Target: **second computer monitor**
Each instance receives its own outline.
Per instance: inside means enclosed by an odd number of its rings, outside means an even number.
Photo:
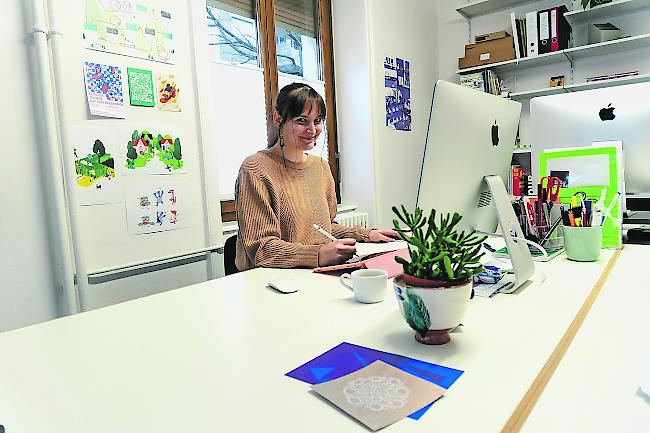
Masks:
[[[535,160],[541,150],[553,148],[588,146],[597,141],[622,141],[625,163],[625,189],[629,200],[637,196],[650,196],[650,171],[647,166],[650,159],[650,134],[648,130],[650,123],[650,83],[632,84],[535,98],[531,100],[530,109],[531,139]],[[539,167],[533,167],[533,174],[537,173]]]
[[[462,229],[477,229],[493,233],[497,224],[497,216],[484,176],[499,175],[506,185],[522,107],[520,103],[444,81],[438,81],[435,85],[430,119],[421,171],[417,205],[427,213],[433,208],[442,213],[459,212],[463,217],[461,223]]]

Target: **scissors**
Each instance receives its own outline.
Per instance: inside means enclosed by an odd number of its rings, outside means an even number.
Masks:
[[[545,202],[550,202],[552,203],[557,201],[562,182],[559,177],[551,176],[545,176],[541,178],[540,182],[542,189],[542,200]]]

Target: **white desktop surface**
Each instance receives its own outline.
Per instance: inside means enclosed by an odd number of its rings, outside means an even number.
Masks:
[[[648,275],[650,260],[650,247],[637,245],[626,245],[624,250],[587,317],[523,427],[522,432],[557,433],[590,432],[646,432],[650,430],[650,398],[644,396],[638,389],[643,370],[650,374],[650,286]]]
[[[381,431],[392,432],[497,432],[504,426],[598,279],[613,253],[605,250],[597,263],[575,264],[560,256],[547,263],[536,263],[538,283],[514,294],[472,299],[463,322],[462,332],[453,333],[451,342],[441,346],[425,346],[414,341],[413,332],[401,318],[391,285],[384,303],[360,305],[336,277],[299,270],[258,269],[73,316],[0,334],[0,421],[9,433],[77,433],[258,432],[361,432],[370,431],[313,394],[308,385],[283,374],[344,341],[465,370],[457,382],[418,422],[407,418]],[[274,278],[295,278],[300,288],[298,293],[282,295],[264,285]],[[629,322],[617,323],[620,337]]]

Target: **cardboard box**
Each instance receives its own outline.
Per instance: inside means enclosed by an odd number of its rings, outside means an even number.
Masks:
[[[610,23],[606,23],[600,24],[590,23],[588,29],[588,44],[600,43],[620,38],[622,32],[617,27]]]
[[[459,59],[459,69],[463,69],[493,63],[515,59],[514,41],[512,36],[507,36],[478,43],[465,45],[465,56]],[[501,34],[506,32],[497,32]]]
[[[475,43],[481,43],[493,40],[505,38],[511,35],[505,31],[498,31],[500,32],[486,33],[488,34],[479,35],[475,36]]]

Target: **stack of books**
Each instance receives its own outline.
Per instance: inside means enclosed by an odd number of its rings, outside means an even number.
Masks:
[[[479,72],[461,75],[460,80],[461,85],[472,88],[495,95],[501,95],[501,87],[500,82],[496,73],[489,69],[483,71]]]

